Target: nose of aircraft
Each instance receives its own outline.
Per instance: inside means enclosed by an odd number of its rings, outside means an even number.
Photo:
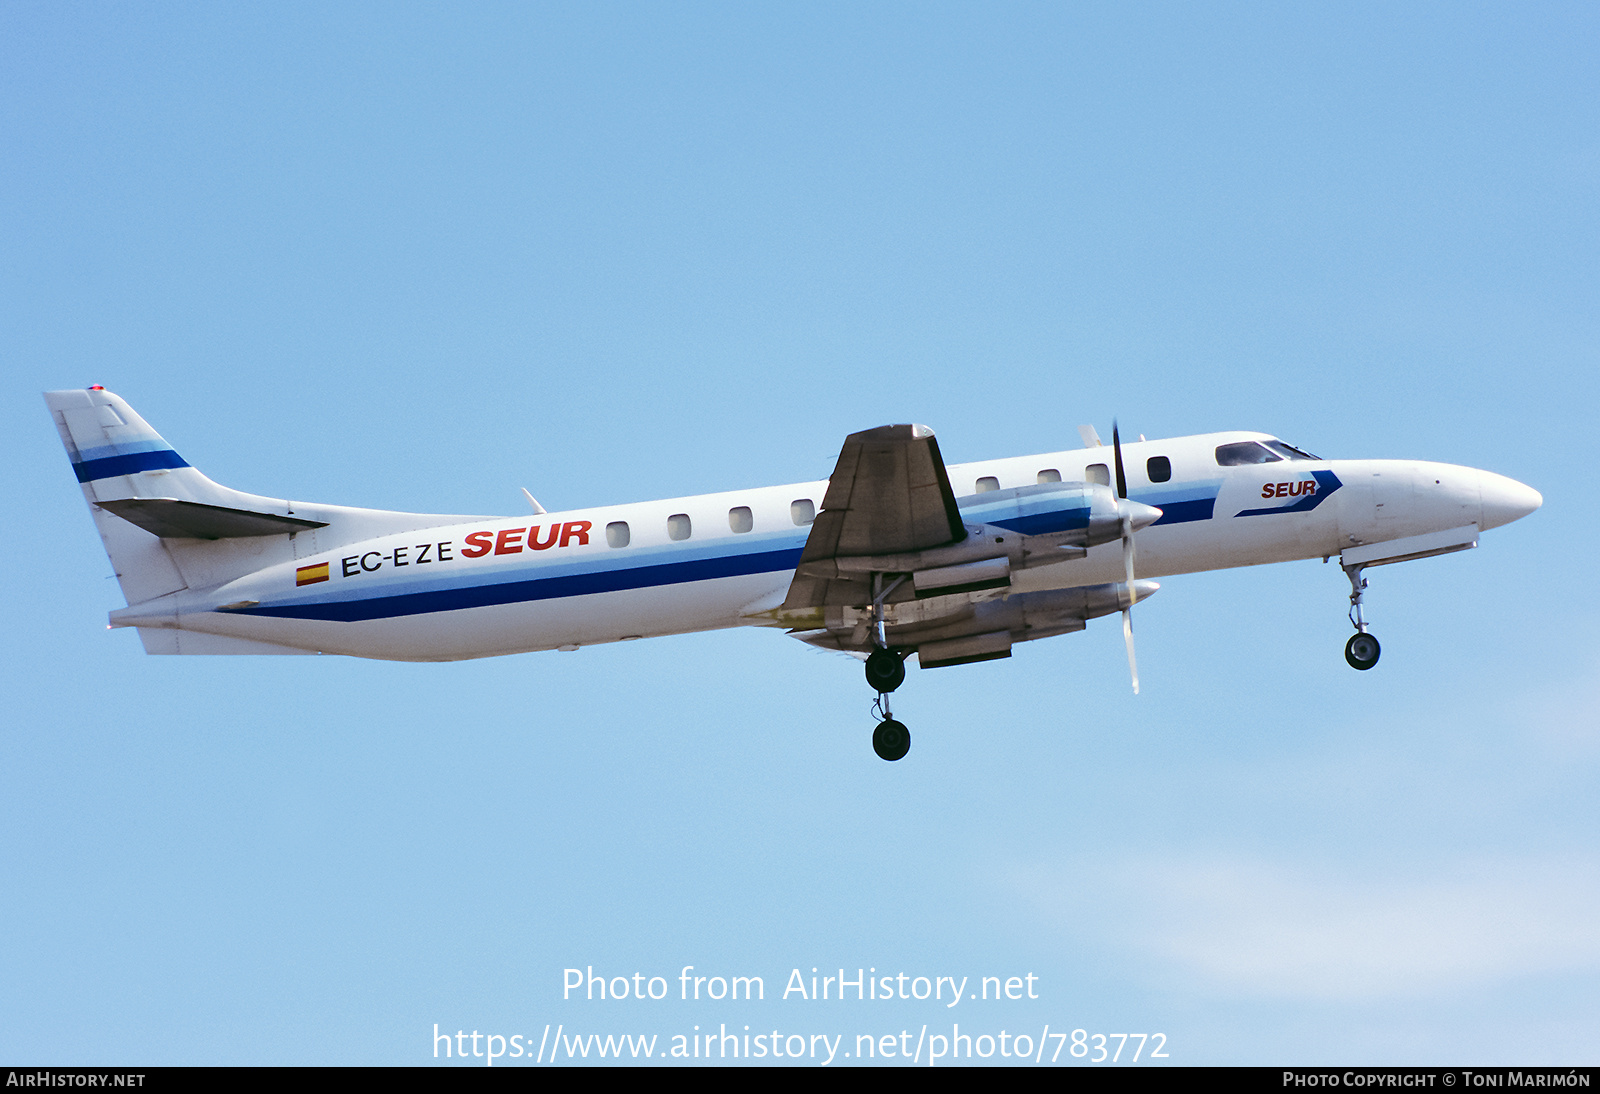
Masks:
[[[1510,478],[1481,470],[1478,474],[1482,511],[1481,528],[1488,529],[1507,524],[1532,512],[1542,505],[1543,498],[1539,492],[1528,486]]]

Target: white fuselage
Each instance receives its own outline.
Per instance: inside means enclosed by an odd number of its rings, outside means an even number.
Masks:
[[[112,625],[175,629],[304,650],[397,660],[451,660],[592,644],[744,625],[797,626],[779,610],[828,482],[820,481],[532,516],[481,519],[323,546],[317,529],[296,534],[291,557],[212,587],[183,589],[112,614]],[[1474,533],[1515,519],[1540,504],[1536,492],[1503,476],[1458,466],[1412,461],[1286,459],[1244,466],[1219,466],[1216,450],[1224,444],[1271,439],[1256,433],[1224,433],[1124,444],[1129,497],[1164,510],[1161,520],[1136,534],[1139,578],[1334,555],[1367,545],[1464,529]],[[1109,481],[1112,449],[1101,447],[949,466],[949,477],[962,509],[981,508],[984,492],[1053,481]],[[1086,556],[1016,572],[1009,594],[1118,582],[1125,578],[1121,547],[1113,543],[1091,548]],[[1162,457],[1171,477],[1159,478]]]

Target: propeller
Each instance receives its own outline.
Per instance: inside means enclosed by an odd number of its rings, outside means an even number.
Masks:
[[[1133,515],[1128,506],[1120,504],[1123,554],[1128,596],[1128,606],[1122,610],[1122,620],[1133,691],[1137,695],[1140,690],[1131,622],[1131,609],[1138,596],[1138,591],[1135,581],[1135,550],[1133,537],[1134,529]],[[1118,427],[1114,419],[1113,426],[1113,444],[1117,494],[1119,502],[1126,502],[1128,498],[1127,486]]]

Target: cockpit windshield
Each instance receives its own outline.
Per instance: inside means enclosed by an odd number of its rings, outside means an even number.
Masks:
[[[1279,440],[1270,440],[1264,443],[1275,451],[1292,460],[1319,460],[1322,458]]]
[[[1240,466],[1279,462],[1284,458],[1254,440],[1227,444],[1216,447],[1215,454],[1217,462],[1220,466]]]
[[[1321,458],[1293,446],[1277,440],[1268,440],[1263,442],[1251,441],[1237,442],[1218,446],[1214,452],[1219,466],[1243,466],[1279,462],[1283,460],[1317,460]]]

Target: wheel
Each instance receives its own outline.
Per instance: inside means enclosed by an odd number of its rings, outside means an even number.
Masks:
[[[910,735],[907,727],[895,719],[886,719],[877,726],[873,735],[873,747],[878,756],[885,761],[898,761],[906,755],[910,746]]]
[[[1345,650],[1345,658],[1350,666],[1359,670],[1366,670],[1375,666],[1378,662],[1381,650],[1379,642],[1373,635],[1366,633],[1356,633],[1347,643]]]
[[[880,693],[893,692],[903,683],[905,676],[904,662],[896,653],[882,649],[875,649],[868,658],[865,667],[866,679],[870,686]]]

